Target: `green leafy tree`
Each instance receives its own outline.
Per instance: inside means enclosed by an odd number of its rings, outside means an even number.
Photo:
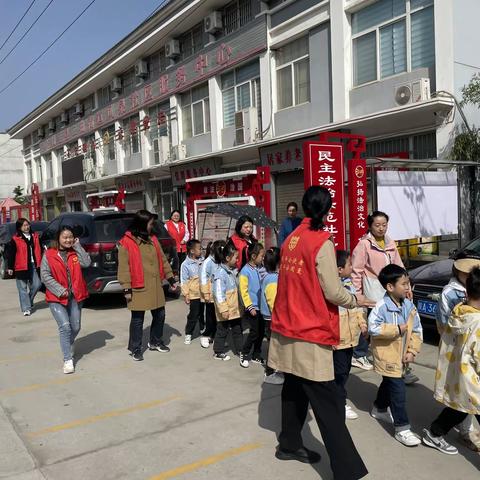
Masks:
[[[15,187],[13,191],[14,197],[14,199],[17,203],[22,204],[26,203],[26,199],[24,195],[23,188],[19,185]]]

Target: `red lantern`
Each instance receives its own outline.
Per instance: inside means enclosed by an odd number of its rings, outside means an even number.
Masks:
[[[160,125],[164,125],[166,122],[167,121],[165,112],[163,111],[159,111],[157,115],[157,123],[160,127]]]
[[[82,149],[83,153],[87,153],[88,148],[88,144],[86,143],[82,143]]]
[[[135,120],[131,120],[129,124],[129,131],[131,135],[133,135],[137,133],[137,122]]]

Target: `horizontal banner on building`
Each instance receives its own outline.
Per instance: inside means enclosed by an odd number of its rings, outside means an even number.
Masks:
[[[208,176],[219,173],[219,160],[212,158],[192,163],[184,164],[171,167],[171,174],[173,186],[184,186],[186,179]]]
[[[306,138],[290,142],[281,143],[270,146],[260,148],[260,157],[262,166],[268,166],[271,172],[278,172],[304,168],[304,164],[302,147],[304,142],[308,140],[315,140],[319,137],[309,137]]]
[[[163,72],[158,79],[143,85],[130,94],[117,99],[109,105],[65,128],[61,131],[49,137],[40,143],[40,153],[42,154],[61,146],[101,128],[111,125],[112,123],[136,112],[140,109],[157,103],[200,82],[218,74],[247,59],[252,57],[265,50],[267,46],[266,25],[264,19],[260,19],[248,31],[240,33],[221,43],[200,51],[196,57],[183,63],[179,63]]]

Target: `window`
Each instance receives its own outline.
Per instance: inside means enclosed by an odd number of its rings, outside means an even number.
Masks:
[[[165,50],[163,47],[161,50],[150,56],[149,61],[149,72],[150,78],[154,79],[157,78],[165,71],[168,64],[167,59],[165,55]]]
[[[193,136],[204,134],[210,131],[210,122],[209,101],[208,84],[206,83],[180,95],[181,97],[182,124],[183,128],[183,138],[189,138]]]
[[[188,58],[196,53],[204,47],[204,27],[202,22],[190,30],[185,33],[179,37],[180,47],[180,59],[182,60]]]
[[[222,11],[223,29],[223,34],[227,35],[237,30],[245,25],[254,18],[254,14],[252,6],[252,0],[235,0],[226,5]]]
[[[85,116],[92,112],[95,108],[95,96],[96,95],[92,94],[89,96],[83,101],[84,115]]]
[[[166,154],[162,151],[164,138],[168,139],[169,148],[171,144],[169,133],[170,128],[169,117],[170,106],[169,101],[165,103],[156,105],[149,109],[149,115],[151,122],[151,126],[149,132],[153,150],[153,160],[155,164],[160,163],[161,156]]]
[[[223,115],[224,127],[230,126],[234,125],[235,112],[251,107],[257,107],[259,112],[261,107],[260,96],[260,81],[259,62],[256,61],[247,65],[238,68],[221,76],[222,99],[223,107]]]
[[[112,94],[111,90],[110,85],[108,85],[98,91],[98,98],[99,106],[100,108],[105,106],[111,102],[112,98]]]
[[[421,67],[433,67],[435,62],[434,43],[434,31],[433,0],[381,0],[357,12],[352,15],[353,53],[353,73],[355,86],[378,80]]]
[[[277,103],[278,109],[282,109],[308,102],[310,101],[309,53],[309,37],[304,37],[295,41],[280,48],[276,53],[277,73]]]
[[[53,178],[53,164],[51,152],[47,154],[46,153],[44,157],[45,161],[46,173],[46,178],[49,179]]]
[[[96,143],[95,134],[91,134],[83,140],[86,145],[86,152],[84,148],[85,155],[85,158],[92,158],[95,166],[97,164],[96,151]]]
[[[102,140],[104,160],[106,162],[115,162],[116,158],[115,153],[115,127],[116,126],[112,125],[102,131]]]
[[[36,157],[34,160],[35,164],[37,181],[38,182],[40,183],[43,182],[43,175],[41,161],[40,157]]]
[[[139,122],[139,118],[138,114],[125,119],[123,125],[125,137],[125,151],[126,155],[131,155],[139,153],[141,150],[140,133]]]
[[[126,72],[121,76],[122,80],[122,93],[126,95],[127,95],[133,91],[135,86],[136,80],[134,68],[132,68]]]

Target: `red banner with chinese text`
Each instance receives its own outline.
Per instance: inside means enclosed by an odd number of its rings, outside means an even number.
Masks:
[[[368,228],[367,221],[368,212],[367,191],[366,159],[357,158],[348,161],[348,187],[349,209],[350,245],[350,250],[353,251],[361,237],[365,234]]]
[[[344,164],[343,145],[332,143],[322,143],[314,141],[308,141],[303,143],[304,171],[304,178],[305,190],[313,185],[323,186],[328,189],[332,197],[332,207],[326,219],[326,230],[330,232],[334,239],[336,248],[341,249],[346,249],[346,230],[344,182]]]

